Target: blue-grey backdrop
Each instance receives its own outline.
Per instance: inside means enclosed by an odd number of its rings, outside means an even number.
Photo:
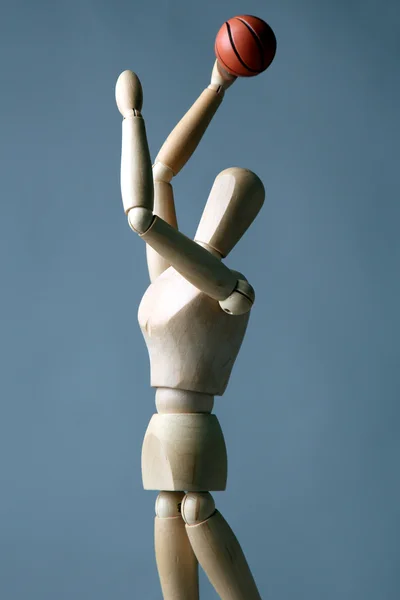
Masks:
[[[399,370],[399,180],[398,176],[399,92],[399,6],[394,0],[285,0],[154,1],[118,0],[15,0],[4,5],[0,21],[1,243],[2,276],[1,309],[0,536],[0,597],[5,600],[161,599],[153,551],[154,493],[141,490],[140,453],[144,432],[155,409],[149,382],[147,352],[136,321],[137,306],[148,283],[143,245],[126,224],[119,192],[121,118],[114,103],[114,84],[119,73],[129,67],[138,73],[144,87],[144,111],[153,157],[173,126],[209,82],[215,34],[224,20],[236,14],[257,14],[271,23],[279,40],[276,60],[264,75],[234,84],[193,159],[174,182],[181,230],[193,235],[212,181],[220,170],[234,165],[252,168],[265,182],[268,198],[259,218],[229,258],[228,264],[246,273],[258,294],[248,333],[225,396],[214,405],[226,436],[230,468],[227,492],[215,494],[217,505],[238,536],[265,600],[398,600],[400,593]],[[202,573],[202,599],[216,599],[216,594]]]

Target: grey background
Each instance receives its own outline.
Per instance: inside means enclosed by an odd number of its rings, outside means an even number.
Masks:
[[[228,490],[213,497],[242,544],[263,598],[278,600],[396,600],[400,595],[399,544],[400,489],[399,484],[399,185],[398,181],[399,9],[395,1],[369,0],[239,2],[235,0],[192,2],[116,0],[18,1],[3,3],[0,25],[1,278],[0,555],[0,596],[2,600],[161,599],[152,544],[155,493],[141,490],[140,444],[155,406],[149,383],[147,352],[136,321],[137,306],[148,283],[143,245],[126,224],[119,192],[120,116],[114,104],[114,84],[119,73],[129,67],[138,73],[144,88],[144,111],[153,158],[172,127],[209,82],[215,34],[224,20],[236,14],[256,14],[270,22],[278,38],[277,58],[265,75],[235,83],[193,159],[174,183],[181,230],[193,236],[212,182],[218,171],[234,165],[252,168],[265,182],[268,196],[260,217],[228,259],[230,267],[244,271],[257,290],[257,298],[248,333],[225,396],[214,404],[230,450]],[[206,577],[201,575],[202,600],[217,598]]]

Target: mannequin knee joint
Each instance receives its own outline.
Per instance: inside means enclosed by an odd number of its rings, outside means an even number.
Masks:
[[[181,504],[185,494],[184,492],[166,491],[161,491],[157,497],[155,505],[155,510],[157,517],[162,518],[168,518],[179,517],[181,514]]]
[[[185,495],[182,502],[181,511],[183,519],[187,525],[193,525],[198,524],[208,519],[215,511],[215,503],[210,493],[206,492],[190,492]]]

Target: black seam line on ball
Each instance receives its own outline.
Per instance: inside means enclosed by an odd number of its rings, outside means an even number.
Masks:
[[[244,67],[250,72],[258,74],[260,72],[257,70],[251,69],[242,59],[239,54],[235,46],[232,36],[230,26],[228,23],[226,23],[227,27],[228,34],[231,44],[233,50],[237,58],[243,67]]]
[[[245,25],[255,40],[256,43],[260,54],[261,64],[263,68],[265,64],[265,62],[263,48],[261,41],[254,29],[244,20],[238,17],[236,18]]]
[[[229,73],[233,74],[236,78],[237,77],[239,76],[237,72],[235,72],[225,63],[221,57],[219,52],[217,50],[216,52],[218,61],[220,62],[222,67]]]

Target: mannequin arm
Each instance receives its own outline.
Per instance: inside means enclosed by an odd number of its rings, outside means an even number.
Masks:
[[[122,128],[121,189],[123,204],[130,225],[163,260],[164,264],[173,266],[180,274],[197,288],[216,300],[223,303],[221,308],[230,314],[241,314],[250,310],[254,299],[254,291],[246,281],[237,279],[236,275],[215,256],[199,244],[188,238],[160,216],[154,215],[154,188],[153,175],[144,121],[140,113],[142,105],[142,90],[140,82],[136,75],[130,71],[125,71],[118,79],[116,90],[117,105],[124,118]],[[204,121],[204,111],[196,126],[195,144],[190,145],[190,154],[185,147],[185,141],[191,137],[188,132],[183,137],[169,136],[164,146],[175,158],[168,165],[156,163],[154,170],[163,182],[170,185],[166,179],[183,166],[201,139],[210,119]],[[215,90],[209,90],[215,95]]]

